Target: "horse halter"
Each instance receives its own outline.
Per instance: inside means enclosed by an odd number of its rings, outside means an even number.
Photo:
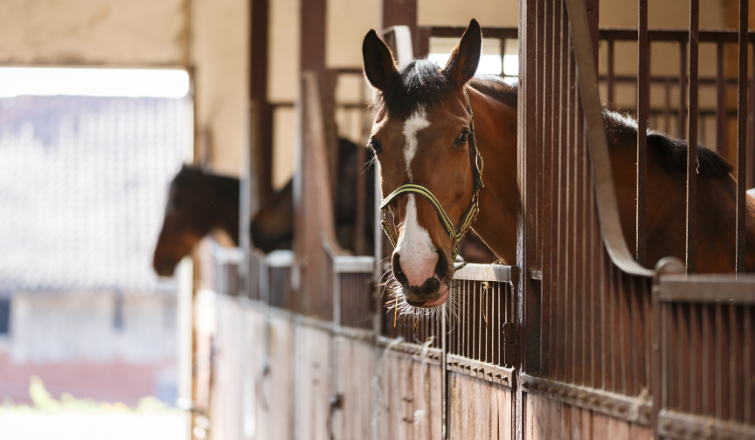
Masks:
[[[471,134],[471,148],[474,153],[474,159],[472,163],[472,170],[474,183],[472,200],[461,218],[458,227],[450,218],[435,195],[427,188],[420,184],[409,182],[402,185],[381,201],[380,208],[384,217],[381,224],[384,231],[390,240],[394,248],[397,246],[398,234],[393,223],[388,221],[386,212],[390,204],[398,197],[405,194],[417,194],[428,200],[435,209],[442,225],[451,239],[453,248],[452,258],[455,262],[458,251],[457,243],[466,233],[476,218],[479,211],[478,203],[480,190],[484,187],[482,176],[484,161],[477,148],[476,143],[473,112],[467,90],[464,87],[464,93],[466,100],[467,110],[471,118],[470,130]],[[455,267],[456,271],[467,264],[464,263]]]

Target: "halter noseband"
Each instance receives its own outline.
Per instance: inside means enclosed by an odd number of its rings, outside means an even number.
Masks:
[[[417,194],[428,200],[435,209],[442,225],[452,240],[453,250],[452,260],[455,260],[458,252],[457,243],[466,233],[476,218],[479,211],[478,203],[480,190],[484,187],[482,176],[484,161],[477,148],[476,143],[473,112],[467,90],[464,87],[464,93],[466,100],[467,110],[471,118],[470,130],[471,134],[471,148],[475,154],[472,164],[472,170],[474,181],[473,195],[470,204],[462,216],[459,225],[455,225],[433,193],[427,188],[420,184],[409,182],[402,185],[381,201],[380,208],[384,217],[381,224],[384,231],[390,240],[394,248],[397,246],[398,234],[392,222],[388,222],[386,211],[391,202],[402,194]],[[457,270],[467,264],[463,263],[455,268]]]

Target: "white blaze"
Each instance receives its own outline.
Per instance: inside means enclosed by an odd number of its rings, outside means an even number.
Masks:
[[[415,112],[405,121],[403,131],[406,142],[404,153],[406,168],[410,181],[414,178],[411,171],[411,162],[416,154],[417,144],[417,132],[429,126],[430,124],[426,117],[425,109],[423,107],[419,107],[419,109]]]
[[[430,237],[428,231],[418,224],[415,194],[409,194],[408,199],[405,218],[403,222],[403,229],[395,250],[400,256],[400,265],[411,286],[420,286],[428,279],[433,277],[438,257]]]

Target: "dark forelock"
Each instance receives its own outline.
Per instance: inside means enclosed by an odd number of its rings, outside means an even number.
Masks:
[[[407,119],[421,106],[425,108],[438,104],[442,101],[449,100],[454,96],[454,88],[441,71],[439,66],[434,62],[427,59],[421,59],[410,62],[391,78],[387,82],[375,100],[374,108],[378,114],[385,112],[392,118]]]

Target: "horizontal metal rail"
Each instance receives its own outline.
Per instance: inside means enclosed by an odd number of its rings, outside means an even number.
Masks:
[[[518,267],[514,266],[491,264],[469,264],[454,273],[454,280],[489,281],[511,283],[515,283]]]
[[[661,277],[658,287],[658,299],[663,302],[717,303],[755,304],[755,275],[741,275],[737,277],[724,275],[703,275],[699,274],[694,276],[674,275],[665,275]]]

